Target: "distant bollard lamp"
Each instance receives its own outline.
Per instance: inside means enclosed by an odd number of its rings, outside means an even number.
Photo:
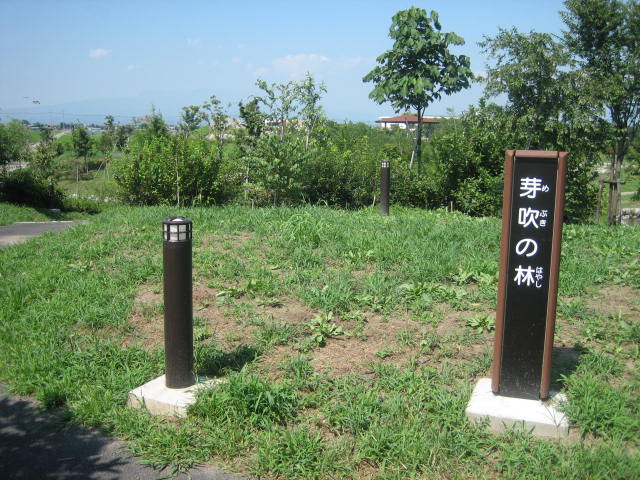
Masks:
[[[389,204],[390,182],[390,160],[383,160],[381,163],[381,192],[380,197],[381,215],[389,215]]]
[[[193,353],[193,317],[192,294],[192,221],[183,217],[173,217],[163,221],[163,268],[164,290],[164,320],[166,387],[171,388],[184,388],[195,384]]]

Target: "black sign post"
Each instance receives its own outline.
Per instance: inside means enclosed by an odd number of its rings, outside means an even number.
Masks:
[[[549,395],[553,341],[556,311],[567,153],[546,151],[506,151],[500,269],[493,364],[492,392],[505,396],[532,399],[546,399]]]
[[[381,211],[381,215],[388,216],[389,214],[389,204],[390,182],[390,160],[383,160],[381,163],[381,192],[380,201]]]

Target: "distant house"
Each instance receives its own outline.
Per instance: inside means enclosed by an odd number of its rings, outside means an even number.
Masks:
[[[418,120],[418,115],[400,115],[402,116],[390,117],[382,117],[374,122],[380,124],[381,128],[386,129],[396,128],[414,130],[417,128]],[[431,118],[427,118],[423,117],[422,121],[423,125],[429,125],[438,124],[439,122]]]

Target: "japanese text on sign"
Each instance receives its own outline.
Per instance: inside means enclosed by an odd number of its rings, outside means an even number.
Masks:
[[[538,265],[524,265],[520,264],[514,269],[515,273],[513,280],[518,286],[542,288],[544,276],[544,268]],[[525,229],[538,230],[547,226],[548,210],[535,209],[530,206],[526,205],[518,208],[518,224]],[[544,184],[541,178],[527,176],[520,179],[520,188],[519,197],[525,199],[536,199],[539,193],[543,195],[549,192],[549,186]],[[534,260],[539,248],[537,240],[533,238],[524,238],[515,243],[515,252],[518,256],[522,256]]]

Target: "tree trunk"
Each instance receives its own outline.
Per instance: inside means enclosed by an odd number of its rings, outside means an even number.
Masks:
[[[416,153],[418,165],[418,173],[422,173],[422,118],[423,110],[419,107],[417,111],[418,115],[418,122],[416,138]]]
[[[611,165],[611,182],[609,188],[609,202],[607,216],[608,225],[615,225],[620,223],[621,219],[621,174],[622,162],[624,155],[626,143],[626,138],[617,140],[615,147],[615,151],[612,158]]]

